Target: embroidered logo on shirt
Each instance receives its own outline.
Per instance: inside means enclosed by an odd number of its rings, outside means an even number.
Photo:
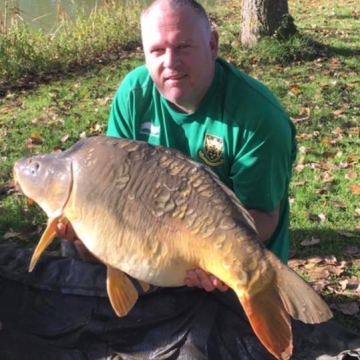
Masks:
[[[146,122],[141,125],[140,132],[141,134],[155,137],[159,137],[160,133],[160,126],[156,126],[154,125],[150,122]]]
[[[198,151],[198,155],[207,165],[212,166],[218,166],[224,164],[223,153],[223,139],[213,135],[207,134],[206,134],[204,139],[204,143],[203,145],[205,152],[201,150]]]

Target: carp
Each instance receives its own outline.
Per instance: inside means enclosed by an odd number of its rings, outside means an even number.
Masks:
[[[332,317],[330,309],[314,290],[295,272],[283,263],[259,241],[253,220],[236,196],[210,169],[185,156],[181,152],[139,141],[101,136],[96,136],[81,140],[64,152],[36,156],[17,160],[13,168],[15,182],[24,194],[33,200],[41,207],[48,217],[48,224],[32,256],[29,271],[33,270],[40,256],[56,235],[57,222],[71,223],[76,233],[89,251],[107,267],[107,290],[112,307],[118,316],[125,316],[137,302],[138,292],[125,273],[138,280],[145,291],[152,285],[163,287],[183,286],[188,270],[199,268],[216,276],[235,292],[255,333],[266,349],[278,359],[289,359],[292,353],[292,338],[291,317],[307,323],[318,323],[326,321]]]

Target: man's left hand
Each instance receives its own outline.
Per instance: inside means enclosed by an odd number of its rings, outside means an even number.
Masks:
[[[187,273],[187,277],[185,280],[185,284],[189,287],[198,287],[210,292],[216,289],[222,292],[228,291],[228,286],[226,285],[220,280],[214,276],[200,269],[196,269],[194,270],[189,270]]]

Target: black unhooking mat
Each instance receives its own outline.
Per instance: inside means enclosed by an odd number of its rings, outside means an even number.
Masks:
[[[233,293],[206,292],[199,289],[182,288],[152,289],[144,294],[139,288],[140,296],[138,301],[127,317],[119,318],[115,315],[107,298],[105,284],[106,270],[103,265],[84,262],[77,259],[43,255],[32,274],[27,271],[32,253],[7,241],[0,241],[0,360],[128,360],[132,359],[185,360],[263,360],[274,359],[261,345],[254,334]],[[292,360],[360,359],[360,336],[341,327],[332,322],[316,325],[306,325],[297,321],[293,322],[294,352]]]

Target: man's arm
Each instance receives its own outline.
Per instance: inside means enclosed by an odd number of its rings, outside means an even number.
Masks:
[[[253,218],[255,223],[255,226],[258,232],[258,237],[261,242],[263,242],[267,240],[271,237],[275,230],[278,224],[279,218],[279,209],[280,205],[277,205],[273,211],[269,212],[265,212],[258,210],[252,209],[248,210],[250,214]]]

